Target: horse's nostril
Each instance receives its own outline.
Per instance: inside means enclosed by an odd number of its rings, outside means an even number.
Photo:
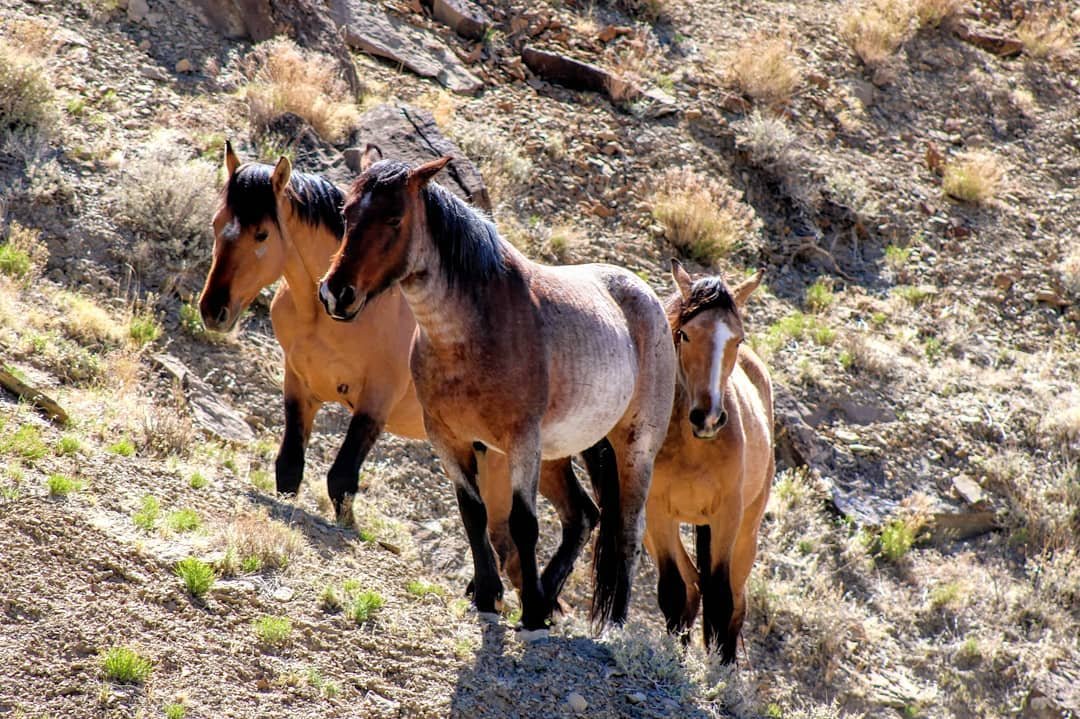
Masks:
[[[339,295],[338,299],[341,305],[345,308],[350,307],[354,302],[356,298],[356,292],[352,285],[348,285],[343,287]]]
[[[223,306],[217,313],[215,317],[216,322],[220,325],[224,325],[227,321],[229,316],[229,311],[227,306]]]
[[[705,422],[706,414],[704,410],[697,408],[693,408],[689,413],[689,420],[692,425],[699,428],[703,426]]]
[[[728,419],[728,415],[726,410],[721,410],[720,414],[718,415],[718,419],[717,426],[722,427],[726,425]]]

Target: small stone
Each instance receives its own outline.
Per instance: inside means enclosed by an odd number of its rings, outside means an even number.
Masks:
[[[155,66],[142,66],[139,71],[143,76],[153,80],[162,81],[169,81],[169,76],[162,68]]]
[[[641,704],[645,702],[646,698],[645,694],[638,692],[634,692],[636,693],[627,694],[626,699],[632,704]]]
[[[129,0],[127,7],[127,16],[130,22],[140,22],[145,19],[149,11],[147,0]]]
[[[566,701],[573,711],[577,713],[583,713],[588,707],[588,703],[583,696],[576,692],[572,692],[568,694]]]
[[[148,39],[144,39],[139,42],[138,47],[141,50],[145,52],[150,50],[151,44]]]
[[[184,58],[177,62],[174,70],[178,73],[190,73],[194,70],[191,60],[187,58]]]
[[[283,585],[275,590],[272,595],[273,599],[284,602],[289,601],[294,595],[294,590],[290,587]]]

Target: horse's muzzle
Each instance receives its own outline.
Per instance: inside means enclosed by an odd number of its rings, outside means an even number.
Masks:
[[[364,304],[363,298],[357,298],[355,289],[350,285],[344,286],[335,297],[326,280],[320,283],[318,296],[328,315],[335,320],[344,321],[349,321],[355,318]]]
[[[713,414],[697,408],[693,408],[689,413],[688,419],[691,425],[694,436],[700,439],[711,439],[715,438],[719,431],[727,424],[728,418],[728,413],[723,409],[717,414]]]

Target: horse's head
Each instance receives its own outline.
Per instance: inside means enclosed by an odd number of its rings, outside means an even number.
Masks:
[[[349,191],[344,208],[345,237],[319,287],[319,296],[328,314],[336,319],[349,320],[356,316],[367,302],[410,273],[413,265],[417,235],[423,231],[424,209],[422,191],[429,181],[451,158],[442,157],[413,169],[398,161],[383,160],[381,151],[373,145],[368,145],[362,157],[362,173]]]
[[[226,142],[224,162],[227,178],[220,205],[212,221],[214,236],[213,261],[200,298],[199,306],[204,324],[211,329],[226,331],[232,328],[240,315],[262,289],[277,280],[284,271],[286,248],[278,218],[278,202],[289,185],[291,166],[287,158],[282,156],[275,167],[252,163],[241,165],[229,142]]]
[[[680,294],[670,306],[669,315],[678,357],[678,379],[688,398],[689,406],[688,419],[697,438],[712,439],[729,420],[723,401],[726,386],[737,360],[739,346],[744,338],[741,314],[747,300],[762,280],[761,271],[731,289],[720,276],[708,277],[693,281],[680,262],[672,259],[672,272]]]

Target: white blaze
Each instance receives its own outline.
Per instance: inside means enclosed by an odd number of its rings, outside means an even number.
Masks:
[[[710,417],[718,416],[722,408],[721,374],[722,374],[724,352],[728,343],[733,338],[733,333],[725,323],[721,322],[717,326],[714,341],[713,356],[710,374],[710,393],[712,405],[709,412]]]
[[[254,249],[254,253],[257,259],[261,259],[266,253],[268,248],[265,244],[260,244]]]

